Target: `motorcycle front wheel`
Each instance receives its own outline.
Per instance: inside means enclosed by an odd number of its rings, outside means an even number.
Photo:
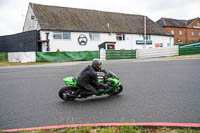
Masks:
[[[63,100],[68,101],[72,101],[77,97],[74,96],[75,92],[75,88],[71,86],[66,86],[62,88],[61,89],[58,94],[59,94],[59,97]]]
[[[113,96],[113,95],[117,95],[122,92],[123,88],[123,86],[122,85],[118,86],[115,90],[114,88],[110,93],[109,91],[108,95]]]

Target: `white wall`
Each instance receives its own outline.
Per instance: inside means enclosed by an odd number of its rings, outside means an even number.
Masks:
[[[46,40],[46,32],[49,32],[49,39],[50,51],[55,52],[58,48],[61,51],[91,51],[98,50],[98,45],[106,41],[116,41],[115,36],[115,35],[104,34],[100,34],[100,40],[98,41],[90,40],[89,35],[89,33],[87,33],[75,32],[71,33],[71,40],[63,40],[53,39],[53,32],[51,31],[42,31],[40,32],[41,38],[41,40]],[[84,46],[79,45],[78,41],[78,37],[82,34],[83,34],[87,37],[88,41],[86,45]],[[43,51],[46,51],[46,45],[47,44],[43,45]]]
[[[125,36],[125,40],[120,41],[116,40],[116,34],[112,33],[113,34],[104,33],[100,33],[100,40],[98,41],[90,40],[89,35],[89,33],[77,32],[72,32],[71,35],[71,39],[69,40],[61,40],[53,39],[53,32],[51,31],[40,31],[41,40],[46,40],[46,32],[49,32],[49,38],[50,42],[49,43],[50,47],[50,51],[53,52],[57,51],[58,48],[61,51],[90,51],[99,50],[98,47],[99,44],[101,44],[106,41],[116,42],[115,47],[116,50],[120,50],[124,49],[125,50],[138,49],[142,49],[145,47],[142,45],[136,45],[136,40],[143,40],[143,38],[141,35],[133,34],[126,34]],[[163,47],[168,47],[168,45],[166,44],[170,43],[171,45],[169,46],[173,46],[173,39],[169,39],[172,37],[165,36],[161,36],[151,35],[151,39],[153,43],[152,45],[146,45],[146,48],[155,48],[155,43],[163,43]],[[83,34],[87,37],[88,41],[86,45],[84,46],[79,45],[78,41],[78,37],[82,34]],[[46,50],[46,43],[43,43],[43,46],[42,51],[45,52]]]
[[[33,19],[31,19],[31,16],[35,16],[35,15],[30,5],[29,4],[28,8],[25,20],[24,24],[23,31],[38,30],[41,29],[37,19],[36,17]]]
[[[36,62],[36,57],[35,52],[8,52],[8,61],[11,62],[19,62],[23,63],[32,62]]]
[[[163,47],[168,47],[168,44],[173,47],[174,46],[174,42],[173,44],[174,40],[173,37],[160,36],[152,35],[151,38],[153,41],[153,48],[155,48],[155,44],[158,43],[163,43]]]

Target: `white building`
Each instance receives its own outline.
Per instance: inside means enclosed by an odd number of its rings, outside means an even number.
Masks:
[[[59,51],[95,51],[99,49],[97,46],[105,42],[112,42],[109,47],[105,47],[108,49],[122,50],[141,49],[145,48],[166,47],[170,47],[174,45],[173,43],[174,41],[172,36],[160,26],[147,17],[140,15],[135,15],[118,13],[97,11],[93,10],[79,9],[63,7],[49,6],[30,3],[28,9],[24,25],[23,31],[38,30],[40,34],[40,40],[38,45],[39,51],[45,52],[48,51],[52,52]],[[146,46],[145,43],[145,34],[146,36]]]

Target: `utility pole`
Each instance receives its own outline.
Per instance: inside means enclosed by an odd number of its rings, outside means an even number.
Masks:
[[[21,20],[20,25],[22,25],[22,33],[24,29],[24,21],[23,23],[24,19],[24,16],[22,12],[21,16]]]
[[[146,16],[144,16],[144,48],[146,48]]]

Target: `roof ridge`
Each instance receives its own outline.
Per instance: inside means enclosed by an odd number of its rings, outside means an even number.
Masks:
[[[33,3],[30,3],[32,6],[33,11],[35,14],[41,27],[41,29],[45,30],[61,30],[77,32],[101,32],[106,33],[110,32],[111,31],[117,33],[143,34],[144,32],[144,15],[129,14],[123,13],[111,12],[105,11],[101,11],[90,9],[85,9],[66,7],[54,6],[37,4]],[[164,35],[169,36],[162,27],[157,25],[154,21],[147,17],[147,21],[148,25],[147,32],[149,34],[160,35]],[[111,24],[110,25],[110,31],[109,31],[107,27],[107,23]]]
[[[195,18],[186,20],[181,19],[167,18],[162,17],[160,20],[162,23],[161,25],[165,26],[169,26],[172,27],[170,26],[175,27],[187,27],[191,24],[197,19],[199,18]]]
[[[133,14],[120,12],[106,11],[91,9],[80,8],[72,7],[67,7],[61,6],[47,5],[43,4],[33,3],[30,2],[29,4],[43,6],[49,7],[64,8],[74,9],[81,10],[95,11],[98,12],[110,13],[119,14],[125,15],[138,16],[145,16],[143,15],[137,14]]]

